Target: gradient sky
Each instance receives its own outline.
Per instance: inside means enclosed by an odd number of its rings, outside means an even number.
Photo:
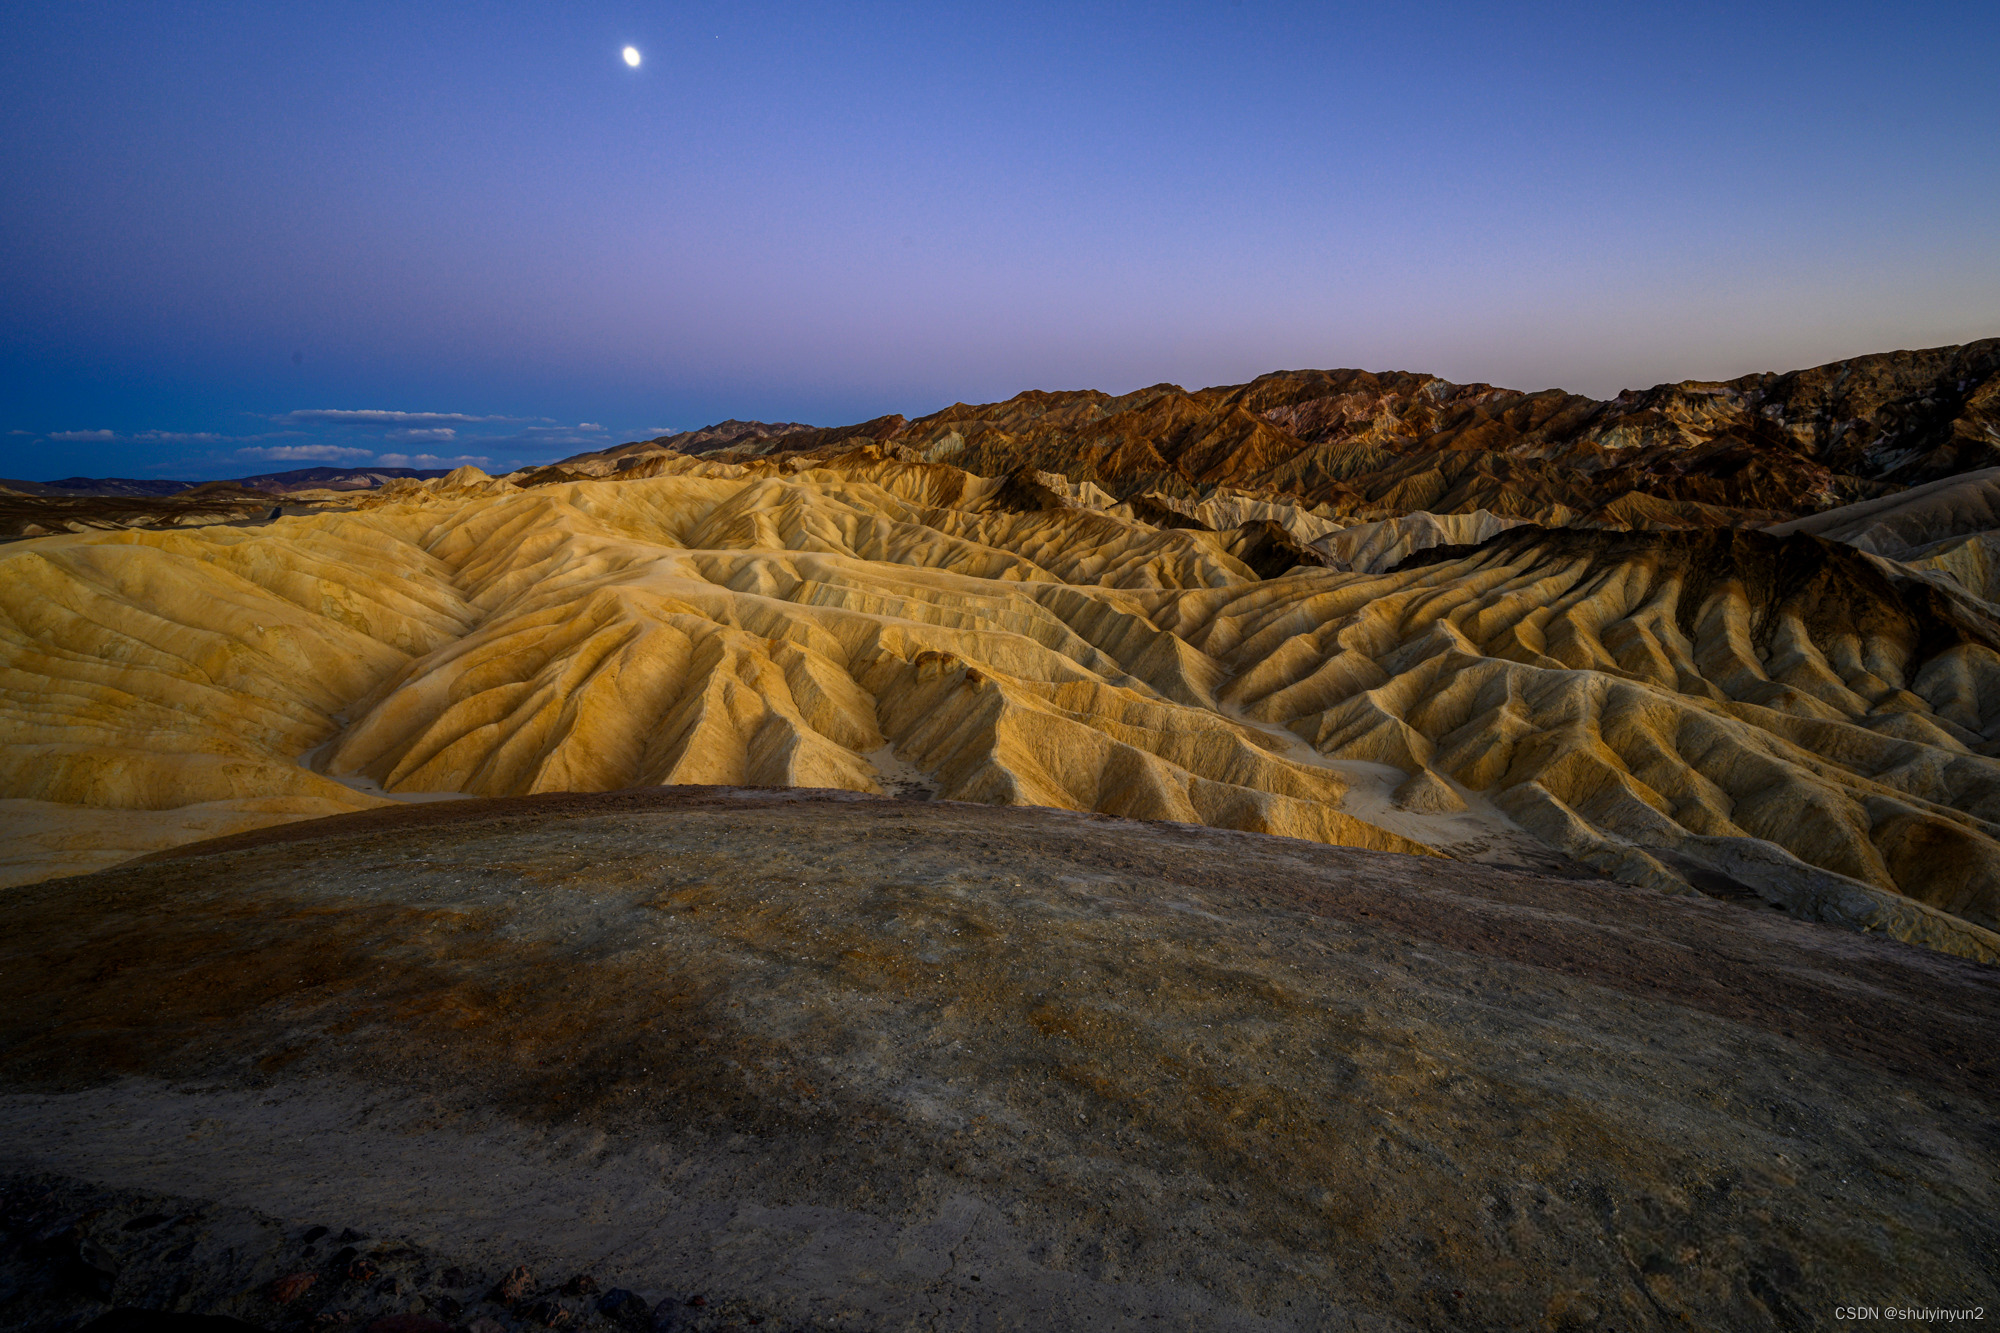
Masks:
[[[1046,388],[1230,384],[1279,367],[1358,366],[1592,394],[2000,335],[2000,4],[1960,4],[992,4],[98,4],[0,3],[0,477],[229,476],[318,463],[481,458],[494,470],[732,416],[833,424]]]

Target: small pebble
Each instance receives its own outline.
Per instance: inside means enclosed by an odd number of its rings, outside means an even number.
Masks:
[[[288,1304],[302,1295],[317,1282],[318,1274],[310,1272],[300,1272],[278,1279],[271,1284],[270,1293],[273,1300],[280,1304]]]
[[[553,1300],[539,1301],[529,1309],[527,1317],[532,1322],[541,1326],[553,1329],[562,1327],[570,1322],[572,1318],[571,1312]]]
[[[497,1298],[504,1303],[512,1304],[530,1294],[533,1288],[533,1279],[530,1270],[524,1265],[516,1265],[496,1287]]]
[[[70,1233],[52,1246],[68,1285],[86,1294],[107,1300],[114,1286],[121,1266],[110,1254],[79,1234]]]
[[[623,1288],[614,1287],[603,1295],[597,1303],[598,1311],[621,1322],[633,1322],[643,1320],[648,1313],[646,1302],[635,1293]]]

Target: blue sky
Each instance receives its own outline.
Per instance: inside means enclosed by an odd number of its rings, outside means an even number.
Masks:
[[[0,5],[0,475],[226,476],[316,463],[481,459],[495,469],[731,416],[836,423],[1050,388],[1230,383],[1279,367],[1357,366],[1598,394],[2000,333],[2000,5],[1200,5],[373,4],[334,5]]]

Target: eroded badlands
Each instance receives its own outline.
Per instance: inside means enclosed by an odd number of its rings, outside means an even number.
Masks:
[[[412,800],[700,783],[830,788],[1088,811],[1285,835],[1347,846],[1595,872],[1666,891],[1733,896],[1991,961],[2000,957],[2000,632],[1987,605],[1941,568],[1920,569],[1810,534],[1556,532],[1471,514],[1364,521],[1220,492],[1195,510],[1164,495],[1124,502],[1048,474],[988,478],[867,448],[832,458],[728,464],[657,453],[618,478],[523,487],[468,470],[431,483],[399,482],[343,511],[284,517],[263,526],[89,533],[16,542],[0,550],[6,875],[13,884],[96,869],[145,851],[268,824]]]

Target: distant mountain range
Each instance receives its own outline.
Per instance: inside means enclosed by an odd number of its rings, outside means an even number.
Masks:
[[[1096,485],[1124,500],[1152,494],[1175,500],[1197,499],[1220,487],[1308,504],[1332,515],[1490,513],[1557,526],[1706,527],[1776,522],[1894,493],[1904,487],[2000,464],[2000,337],[1951,347],[1872,354],[1799,371],[1670,384],[1599,400],[1555,390],[1528,392],[1413,373],[1341,369],[1273,372],[1246,384],[1188,390],[1166,382],[1119,396],[1095,390],[1025,392],[998,404],[952,406],[915,419],[892,415],[841,427],[736,420],[581,454],[519,476],[524,485],[629,470],[647,456],[671,452],[729,461],[784,455],[834,456],[870,445],[905,459],[942,462],[989,477],[1028,468]],[[444,469],[316,467],[227,479],[246,489],[276,495],[307,489],[371,490],[394,478],[435,479]],[[43,483],[0,480],[0,487],[30,496],[168,497],[204,482],[70,477]]]
[[[416,469],[377,467],[355,468],[317,467],[231,479],[249,489],[280,493],[287,491],[309,489],[355,490],[379,488],[386,480],[399,478],[430,479],[446,475],[450,469]]]
[[[446,475],[447,469],[369,468],[318,467],[224,479],[245,488],[276,494],[305,489],[357,490],[378,488],[385,480],[397,478],[429,479]],[[175,480],[77,477],[40,482],[0,478],[0,487],[25,495],[59,497],[169,497],[209,482]]]
[[[1490,512],[1557,525],[1701,527],[1775,521],[1892,493],[1900,488],[2000,463],[2000,338],[1957,346],[1867,355],[1802,371],[1754,374],[1722,382],[1686,381],[1598,400],[1553,389],[1531,393],[1416,373],[1325,370],[1277,371],[1245,384],[1195,390],[1164,383],[1119,396],[1097,391],[1025,392],[996,405],[959,404],[913,420],[897,415],[832,429],[737,421],[565,460],[550,471],[590,459],[668,450],[726,460],[785,454],[837,454],[867,445],[991,476],[1028,467],[1095,484],[1123,499],[1153,491],[1174,498],[1199,497],[1219,486],[1299,500],[1337,514]]]
[[[47,482],[36,482],[19,479],[0,478],[0,486],[20,494],[35,496],[62,497],[92,496],[157,498],[178,494],[199,483],[174,480],[70,477]]]

